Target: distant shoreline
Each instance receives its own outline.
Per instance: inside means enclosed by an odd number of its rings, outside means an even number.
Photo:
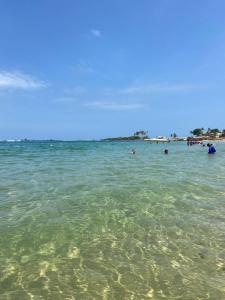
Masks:
[[[91,139],[83,140],[61,140],[45,139],[47,140],[39,139],[25,139],[27,140],[21,139],[10,139],[0,140],[0,143],[4,143],[27,142],[27,143],[32,142],[41,142],[50,143],[69,142],[145,142],[145,140],[143,139],[132,138],[126,137],[128,138],[124,138],[120,137],[122,138],[110,138],[95,140],[96,139],[90,140]],[[209,141],[218,142],[225,142],[225,138],[205,138],[205,139],[201,137],[188,137],[190,138],[189,141],[200,141],[205,142]],[[173,139],[169,139],[170,142],[186,142],[185,140]]]

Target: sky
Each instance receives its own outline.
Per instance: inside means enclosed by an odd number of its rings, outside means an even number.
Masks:
[[[99,139],[108,137],[127,136],[138,130],[148,130],[150,136],[169,135],[174,132],[181,136],[188,135],[191,130],[197,127],[225,129],[225,20],[224,16],[225,0],[94,0],[0,0],[0,139],[16,139],[20,138],[43,139],[51,138],[68,140],[85,139]]]

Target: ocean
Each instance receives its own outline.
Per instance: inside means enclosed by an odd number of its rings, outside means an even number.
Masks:
[[[51,299],[56,300],[98,300],[183,299],[181,300],[225,299],[225,143],[216,143],[217,153],[211,156],[207,154],[207,148],[200,145],[189,147],[184,142],[174,142],[167,145],[143,142],[41,142],[0,142],[0,149],[0,296],[1,300]],[[169,149],[169,155],[164,155],[164,148]],[[131,154],[132,147],[136,149],[136,155]]]

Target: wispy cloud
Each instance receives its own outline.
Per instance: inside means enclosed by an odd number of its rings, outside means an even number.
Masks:
[[[80,60],[80,61],[77,65],[70,68],[71,70],[76,72],[77,73],[82,75],[86,75],[94,73],[95,71],[86,61],[82,60]]]
[[[94,73],[94,69],[86,64],[81,64],[77,66],[73,69],[78,73],[82,74],[86,75],[84,74],[90,74]]]
[[[0,88],[3,89],[17,89],[30,90],[42,88],[47,86],[45,82],[39,80],[28,74],[26,74],[16,71],[10,72],[4,71],[0,71]]]
[[[61,97],[54,99],[54,101],[52,102],[59,103],[63,103],[61,104],[68,103],[72,103],[77,102],[77,99],[73,97]]]
[[[83,86],[74,86],[76,87],[71,87],[64,90],[64,92],[68,95],[73,97],[75,96],[79,96],[84,94],[87,93],[87,88]]]
[[[189,84],[176,84],[162,83],[158,83],[156,84],[148,84],[140,85],[134,84],[119,90],[119,93],[128,95],[137,94],[147,94],[156,93],[175,92],[189,92],[198,89],[206,88],[204,86]]]
[[[94,69],[92,67],[85,65],[81,65],[76,68],[76,69],[79,73],[88,74],[94,73]]]
[[[100,38],[102,37],[102,34],[100,30],[96,29],[91,29],[91,34],[93,37]]]
[[[126,103],[110,102],[106,102],[97,101],[93,102],[87,102],[83,104],[84,106],[92,108],[101,109],[103,110],[118,111],[133,110],[143,108],[144,106],[143,104],[139,103]]]

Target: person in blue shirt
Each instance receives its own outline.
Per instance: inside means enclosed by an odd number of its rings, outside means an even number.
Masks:
[[[216,153],[216,150],[213,144],[207,144],[208,148],[208,154],[212,154]]]

